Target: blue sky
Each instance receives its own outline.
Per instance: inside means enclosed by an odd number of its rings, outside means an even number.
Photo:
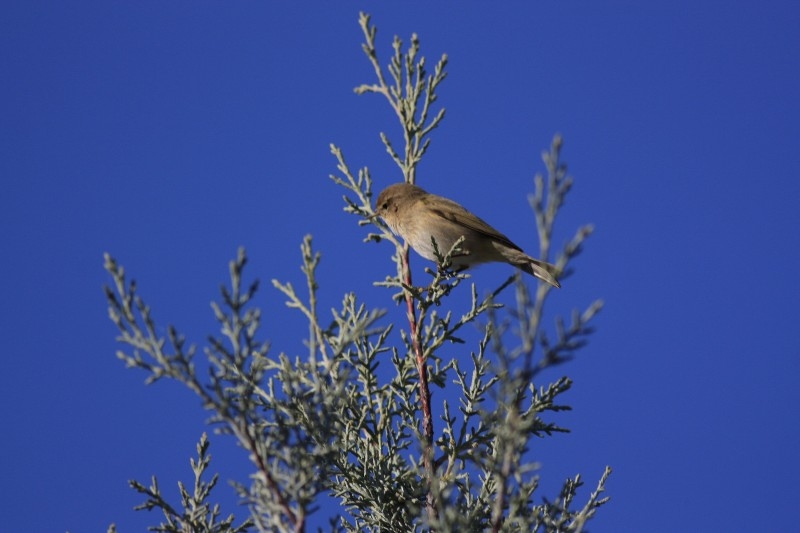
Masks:
[[[385,61],[392,35],[418,33],[430,62],[447,52],[450,73],[439,94],[447,114],[419,171],[419,184],[468,206],[531,251],[538,246],[526,198],[554,132],[561,132],[574,185],[555,238],[563,244],[579,225],[590,221],[597,229],[551,308],[567,311],[600,297],[607,301],[589,346],[563,370],[576,381],[567,398],[575,409],[558,420],[574,431],[536,444],[546,489],[580,471],[592,486],[607,463],[615,469],[606,489],[613,500],[590,526],[593,532],[791,530],[800,468],[798,309],[800,162],[800,9],[795,2],[599,2],[555,2],[438,4],[195,2],[28,2],[4,4],[0,23],[0,250],[0,302],[5,376],[0,398],[5,414],[0,450],[0,522],[7,531],[102,531],[114,521],[121,532],[142,530],[160,517],[131,510],[141,500],[125,482],[157,475],[166,494],[177,499],[176,480],[190,478],[188,461],[207,418],[194,397],[174,382],[144,387],[144,375],[122,368],[102,292],[102,252],[111,252],[136,279],[160,324],[173,323],[196,343],[217,330],[209,304],[227,278],[227,263],[242,244],[250,255],[249,275],[263,280],[259,301],[275,352],[302,353],[303,320],[288,313],[269,279],[301,282],[299,244],[308,232],[323,255],[320,273],[322,308],[338,307],[343,293],[356,290],[400,320],[402,312],[370,284],[392,270],[388,247],[362,244],[365,231],[342,211],[341,192],[327,177],[336,167],[327,145],[340,145],[352,167],[369,166],[379,188],[401,178],[378,139],[378,132],[398,133],[392,112],[378,96],[355,96],[352,87],[374,79],[360,48],[359,9],[372,13]],[[223,479],[246,479],[248,464],[230,440],[215,436],[210,453]],[[484,290],[506,278],[506,266],[482,266],[472,278]],[[231,488],[221,485],[216,495],[240,517]]]

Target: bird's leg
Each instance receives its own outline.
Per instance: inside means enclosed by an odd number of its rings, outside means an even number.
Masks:
[[[437,272],[440,277],[446,280],[451,279],[455,277],[461,272],[466,269],[466,266],[462,266],[454,269],[448,268],[441,264],[437,264]]]

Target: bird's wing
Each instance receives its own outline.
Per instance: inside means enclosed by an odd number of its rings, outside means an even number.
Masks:
[[[523,250],[508,238],[483,220],[471,213],[458,203],[443,197],[438,197],[436,201],[445,203],[450,208],[448,213],[432,205],[428,202],[431,212],[455,224],[461,226],[499,242],[511,248],[521,251]]]

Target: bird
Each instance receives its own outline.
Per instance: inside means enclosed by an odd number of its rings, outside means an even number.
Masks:
[[[399,236],[422,257],[433,261],[437,261],[431,237],[435,240],[441,254],[446,254],[460,237],[465,238],[460,246],[461,252],[452,256],[452,265],[458,271],[483,263],[492,262],[505,262],[559,289],[561,285],[556,278],[557,268],[553,265],[529,256],[506,236],[453,200],[427,192],[420,187],[409,183],[396,183],[387,187],[379,194],[372,218],[380,217],[395,235]]]

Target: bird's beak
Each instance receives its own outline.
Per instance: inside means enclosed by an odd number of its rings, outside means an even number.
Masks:
[[[371,221],[373,221],[377,218],[379,217],[378,213],[374,213],[371,215],[367,216],[367,219]]]

